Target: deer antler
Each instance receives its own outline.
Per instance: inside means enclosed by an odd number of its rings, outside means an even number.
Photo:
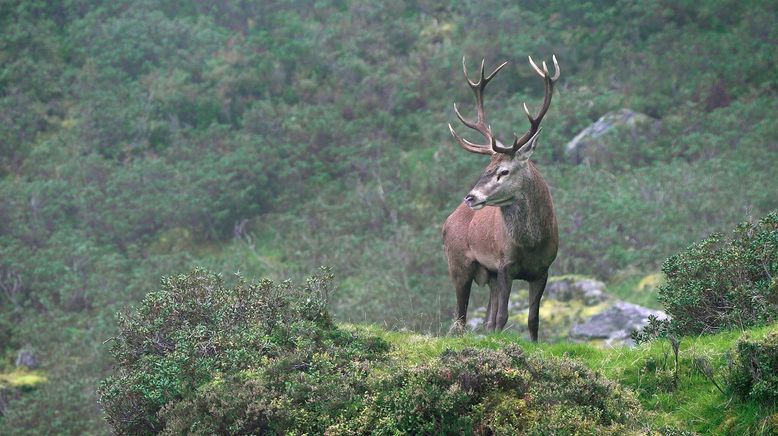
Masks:
[[[546,63],[542,61],[542,71],[534,62],[531,57],[528,57],[530,63],[533,68],[544,80],[544,86],[545,92],[543,104],[535,118],[531,115],[526,103],[522,105],[530,123],[530,128],[525,134],[520,137],[514,133],[515,139],[512,147],[503,147],[499,144],[493,144],[493,148],[495,152],[513,154],[517,152],[535,136],[540,130],[540,124],[550,106],[553,92],[553,88],[555,81],[560,77],[560,69],[555,55],[551,55],[555,69],[555,73],[552,77],[548,70]]]
[[[486,77],[484,68],[485,60],[482,60],[480,71],[480,79],[476,82],[471,81],[468,75],[464,55],[462,60],[464,76],[475,95],[476,101],[477,118],[475,122],[466,120],[459,111],[455,102],[454,109],[456,115],[463,124],[468,127],[479,132],[489,141],[488,144],[475,144],[459,136],[455,131],[449,122],[449,128],[452,135],[465,150],[476,153],[489,155],[497,151],[497,147],[504,148],[500,142],[493,135],[490,127],[487,122],[483,106],[483,97],[485,88],[488,83],[508,62],[504,62],[500,65],[490,74]]]

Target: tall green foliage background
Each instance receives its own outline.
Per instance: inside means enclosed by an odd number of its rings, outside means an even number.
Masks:
[[[138,301],[162,276],[198,265],[227,273],[238,270],[248,277],[300,278],[320,265],[332,265],[340,285],[330,300],[337,318],[435,332],[447,327],[454,306],[441,247],[440,227],[486,162],[455,147],[445,124],[454,121],[450,103],[455,100],[467,108],[471,98],[460,72],[461,55],[493,65],[505,58],[513,62],[490,87],[487,104],[493,127],[504,135],[526,128],[521,103],[539,104],[543,88],[524,60],[527,55],[546,60],[555,52],[563,72],[535,159],[552,188],[560,226],[561,248],[552,273],[585,273],[605,279],[628,270],[654,271],[667,256],[710,233],[777,208],[778,118],[778,6],[769,1],[545,1],[271,2],[37,0],[0,2],[0,349],[9,365],[14,351],[27,343],[38,350],[51,383],[17,401],[0,422],[0,434],[16,431],[106,433],[95,400],[94,387],[108,369],[103,341],[114,332],[113,313]],[[624,106],[662,120],[655,137],[637,145],[626,141],[614,151],[618,159],[594,166],[572,166],[564,156],[564,145],[604,113]],[[475,291],[475,305],[485,292]]]

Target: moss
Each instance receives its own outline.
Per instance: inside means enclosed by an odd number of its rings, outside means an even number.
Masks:
[[[644,276],[640,281],[637,286],[637,291],[642,292],[655,292],[658,288],[661,285],[665,282],[665,278],[664,274],[660,273],[655,273]]]
[[[4,387],[8,387],[22,389],[31,389],[47,381],[47,377],[45,372],[37,370],[33,371],[21,369],[17,369],[13,371],[5,373],[0,373],[0,388]]]
[[[591,306],[587,306],[581,300],[560,301],[552,299],[542,299],[540,310],[541,329],[540,330],[541,340],[550,341],[558,341],[565,340],[571,327],[576,323],[580,323],[592,316],[602,312],[609,307],[609,303],[605,302]],[[527,334],[528,308],[509,317],[508,330]]]
[[[569,331],[573,324],[582,322],[592,316],[602,312],[610,305],[608,301],[591,306],[587,306],[583,301],[575,299],[567,301],[561,301],[545,297],[541,300],[540,315],[541,324],[540,339],[544,341],[558,341],[567,339]],[[527,322],[528,318],[528,301],[529,291],[523,288],[513,290],[510,297],[511,314],[506,325],[506,331],[528,334]],[[590,279],[590,277],[572,274],[549,278],[549,282],[570,279]],[[480,307],[471,312],[470,319],[478,318],[483,320],[486,315],[486,307]]]
[[[564,280],[575,280],[573,281],[582,280],[598,280],[595,278],[590,276],[578,274],[564,274],[566,275],[553,276],[548,278],[548,283],[551,283]]]

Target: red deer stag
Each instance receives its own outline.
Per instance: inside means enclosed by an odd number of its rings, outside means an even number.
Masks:
[[[486,139],[486,144],[477,144],[460,137],[449,123],[451,134],[466,151],[492,156],[490,162],[464,200],[447,219],[443,228],[444,247],[448,260],[449,274],[455,288],[458,308],[457,327],[464,328],[472,282],[482,285],[489,282],[490,296],[487,309],[486,328],[490,331],[503,330],[508,318],[508,303],[513,279],[521,279],[530,282],[528,325],[532,341],[537,341],[540,301],[546,285],[549,267],[556,258],[558,246],[558,234],[556,218],[548,185],[536,167],[529,159],[534,150],[541,129],[540,124],[550,106],[554,84],[560,72],[555,55],[553,59],[555,72],[552,77],[544,61],[541,69],[529,58],[530,65],[544,79],[545,91],[544,102],[537,116],[532,117],[525,102],[524,107],[531,127],[522,137],[516,135],[512,146],[506,146],[495,138],[486,119],[483,103],[484,91],[487,84],[508,62],[501,64],[489,76],[484,76],[484,62],[481,63],[480,78],[477,82],[470,81],[463,57],[463,68],[466,80],[475,94],[477,117],[475,121],[465,120],[454,103],[455,114],[464,125],[482,134]]]

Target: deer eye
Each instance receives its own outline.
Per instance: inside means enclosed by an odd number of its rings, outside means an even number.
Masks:
[[[509,174],[509,170],[505,169],[503,170],[501,170],[498,174],[498,181],[501,177],[506,176]]]

